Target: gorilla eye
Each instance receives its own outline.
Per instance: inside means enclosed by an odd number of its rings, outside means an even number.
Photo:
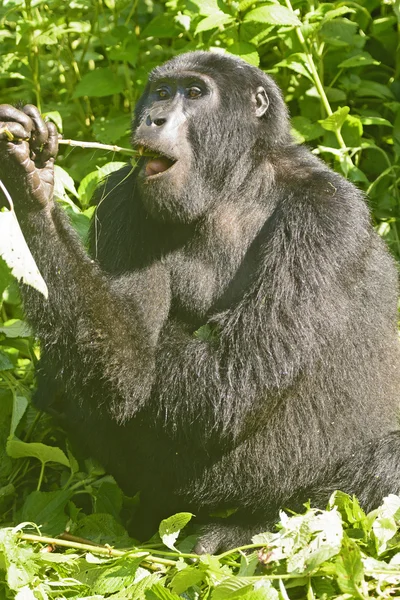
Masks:
[[[169,91],[165,88],[160,88],[156,90],[156,94],[157,94],[159,99],[165,99],[169,97]]]
[[[202,91],[199,87],[195,86],[191,86],[193,87],[188,88],[187,93],[187,97],[191,99],[195,99],[201,96],[202,95]]]

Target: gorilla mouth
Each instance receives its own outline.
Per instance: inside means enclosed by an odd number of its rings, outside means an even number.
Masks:
[[[170,157],[145,147],[141,146],[139,149],[139,153],[145,158],[144,171],[146,178],[150,178],[161,175],[170,169],[177,161]]]

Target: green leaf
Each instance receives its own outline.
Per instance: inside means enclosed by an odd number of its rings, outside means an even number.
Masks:
[[[177,573],[173,578],[171,582],[171,588],[174,593],[181,594],[194,585],[198,585],[203,582],[206,576],[205,572],[199,569],[196,564],[196,566],[188,566],[182,570]]]
[[[304,76],[313,82],[313,77],[309,68],[306,55],[303,53],[293,53],[275,65],[277,67],[285,67],[290,69]]]
[[[320,34],[328,44],[339,47],[350,46],[355,46],[357,38],[357,34],[358,24],[346,19],[334,19],[326,22],[321,26]]]
[[[362,590],[364,582],[364,572],[360,550],[355,542],[346,536],[344,536],[342,544],[342,550],[335,563],[336,567],[338,585],[343,593],[347,593],[358,598],[362,594]]]
[[[360,120],[363,125],[376,125],[393,127],[393,125],[391,122],[384,118],[375,116],[359,116]]]
[[[195,30],[195,35],[196,35],[202,32],[211,30],[215,28],[220,27],[229,23],[233,22],[233,18],[227,14],[220,12],[220,13],[207,17],[200,21]]]
[[[116,483],[107,482],[103,482],[95,492],[95,513],[107,513],[112,515],[116,520],[119,516],[119,514],[122,507],[123,497],[122,492]]]
[[[260,578],[258,581],[254,582],[253,578],[247,577],[241,577],[235,576],[223,580],[223,582],[216,587],[211,596],[211,600],[262,600],[279,600],[278,590],[274,589],[271,582]]]
[[[323,136],[324,130],[320,124],[313,122],[309,119],[301,116],[297,116],[292,119],[292,126],[295,131],[295,136],[297,140],[301,143],[305,141],[309,141],[317,138]]]
[[[318,121],[325,130],[336,132],[340,132],[341,128],[347,117],[348,113],[349,115],[350,108],[346,106],[344,107],[340,107],[331,115],[325,119]]]
[[[323,21],[327,21],[332,20],[336,18],[345,14],[354,13],[356,13],[356,10],[352,8],[346,6],[342,6],[340,7],[332,10],[328,10],[324,15]]]
[[[168,518],[163,520],[160,524],[159,529],[159,534],[164,544],[171,549],[175,550],[174,545],[179,535],[181,529],[182,529],[188,524],[191,519],[193,515],[192,513],[183,512],[174,515]]]
[[[47,298],[48,294],[47,286],[42,277],[28,247],[16,217],[14,211],[5,211],[0,213],[0,255],[10,268],[13,275],[19,280],[31,286],[37,290]]]
[[[198,7],[198,13],[203,16],[211,16],[223,12],[219,6],[217,0],[192,0],[193,4]]]
[[[165,588],[161,584],[157,583],[158,584],[153,585],[150,590],[146,590],[145,595],[146,600],[182,600],[181,597]]]
[[[179,26],[173,17],[165,14],[162,14],[157,16],[146,26],[141,35],[142,39],[150,37],[165,38],[178,36],[182,31],[182,27]]]
[[[378,98],[384,100],[389,99],[393,99],[394,97],[392,92],[387,86],[375,81],[367,80],[361,80],[360,84],[355,91],[356,97],[369,97]]]
[[[78,194],[75,188],[74,182],[71,176],[62,168],[57,165],[54,166],[55,184],[55,195],[62,198],[65,194],[57,194],[57,190],[62,190],[63,193],[65,189],[78,199]]]
[[[273,5],[263,6],[256,8],[245,15],[244,21],[252,21],[276,25],[289,26],[301,26],[301,22],[293,12],[282,6],[274,3]]]
[[[377,65],[381,63],[375,60],[368,52],[358,52],[358,53],[341,62],[338,66],[338,68],[343,68],[358,67],[372,64]]]
[[[3,326],[0,326],[0,333],[2,333],[8,338],[28,337],[32,334],[31,330],[26,322],[19,319],[10,319],[3,324]]]
[[[46,122],[52,121],[55,124],[59,133],[62,133],[63,129],[62,117],[58,111],[52,111],[41,114]]]
[[[14,365],[10,359],[8,354],[2,350],[0,348],[0,371],[11,370],[14,368]]]
[[[43,527],[43,532],[49,534],[58,534],[63,531],[68,520],[68,517],[65,512],[65,508],[71,497],[72,492],[65,490],[59,490],[61,491],[43,492],[35,491],[29,494],[24,503],[21,515],[23,521],[29,522],[33,522]]]
[[[141,552],[139,556],[127,557],[113,565],[111,565],[105,569],[95,583],[92,591],[96,594],[106,595],[125,590],[126,588],[134,583],[136,571],[144,557],[148,554]]]
[[[239,56],[248,63],[257,67],[259,66],[260,59],[257,50],[256,46],[252,44],[244,42],[238,42],[228,47],[229,53]]]
[[[85,96],[94,97],[102,97],[121,93],[125,87],[122,80],[110,67],[105,67],[103,68],[98,68],[85,74],[76,87],[72,97],[77,98]]]
[[[55,462],[63,465],[67,467],[71,467],[68,458],[60,448],[50,446],[37,442],[30,442],[30,443],[21,441],[14,437],[10,438],[7,443],[7,454],[13,458],[20,458],[33,457],[39,459],[42,463],[51,462]]]
[[[107,544],[120,547],[128,547],[132,545],[132,541],[125,529],[111,514],[98,513],[87,515],[80,519],[79,523],[73,529],[73,534],[99,544]]]
[[[17,427],[26,411],[27,407],[29,403],[27,398],[23,396],[17,395],[13,395],[13,404],[12,417],[10,429],[10,437],[14,436]]]
[[[114,144],[122,137],[129,134],[131,127],[130,120],[130,116],[125,114],[117,117],[107,118],[109,117],[102,117],[96,120],[93,126],[93,131],[97,140],[106,144]]]

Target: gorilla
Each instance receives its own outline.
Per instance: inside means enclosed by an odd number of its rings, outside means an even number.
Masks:
[[[31,288],[21,285],[26,314],[41,344],[36,401],[39,408],[59,415],[71,437],[105,466],[128,495],[141,491],[141,510],[136,520],[142,538],[153,532],[160,519],[180,511],[192,511],[203,525],[196,551],[210,552],[248,542],[253,534],[273,525],[281,508],[299,509],[307,499],[322,507],[336,488],[358,496],[366,510],[378,505],[385,494],[400,492],[400,437],[397,419],[400,386],[399,347],[396,328],[397,276],[393,261],[373,228],[362,193],[291,138],[287,111],[277,84],[260,70],[231,55],[195,52],[177,56],[152,72],[135,112],[132,142],[142,155],[134,169],[130,164],[110,176],[99,189],[88,255],[53,197],[53,166],[57,151],[57,131],[51,123],[45,123],[35,107],[0,106],[0,176],[13,197],[20,224],[49,289],[48,300]],[[210,515],[229,509],[236,510],[227,520]]]

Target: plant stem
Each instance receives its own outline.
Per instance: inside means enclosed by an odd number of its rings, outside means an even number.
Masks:
[[[43,479],[46,462],[42,461],[41,464],[41,469],[38,482],[36,491],[40,491],[41,486]]]
[[[302,46],[307,59],[307,62],[322,103],[326,113],[329,117],[333,112],[326,94],[318,72],[311,52],[308,47],[307,43],[299,26],[296,26],[296,32],[297,36]],[[335,134],[341,149],[346,150],[348,149],[340,131],[336,130]],[[285,0],[286,5],[291,12],[294,12],[290,0]]]
[[[111,547],[80,543],[51,537],[32,534],[18,533],[18,537],[22,540],[75,549],[111,557],[120,557],[127,556],[130,554],[136,554],[130,550],[118,550]],[[138,548],[133,549],[138,554],[143,554],[143,561],[168,566],[176,566],[176,561],[153,556],[142,551]]]

